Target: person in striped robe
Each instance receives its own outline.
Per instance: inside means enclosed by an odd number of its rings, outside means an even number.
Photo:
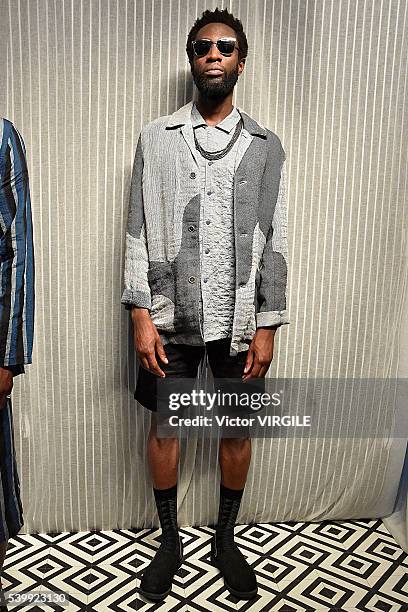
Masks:
[[[33,236],[30,193],[25,144],[21,135],[12,122],[4,118],[0,118],[0,329],[0,572],[6,553],[9,539],[19,532],[24,523],[14,443],[14,434],[11,395],[14,377],[25,373],[24,365],[32,363],[32,354],[34,323],[34,259]],[[0,610],[7,610],[1,590],[2,600]]]

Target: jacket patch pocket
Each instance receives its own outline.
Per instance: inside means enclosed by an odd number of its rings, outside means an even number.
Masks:
[[[157,295],[162,295],[174,302],[174,281],[172,267],[171,263],[163,262],[154,262],[148,270],[148,282],[151,290],[152,296]]]
[[[156,262],[149,267],[148,274],[148,282],[151,290],[152,298],[152,304],[150,312],[151,319],[159,331],[166,332],[174,332],[174,313],[175,309],[174,298],[174,276],[171,264],[164,262]]]

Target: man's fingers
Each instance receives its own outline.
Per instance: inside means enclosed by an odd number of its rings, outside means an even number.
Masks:
[[[268,370],[269,366],[270,365],[262,366],[259,372],[259,373],[258,377],[263,378],[264,378]]]
[[[251,376],[254,378],[259,376],[259,373],[262,367],[260,363],[256,360],[253,367],[251,372]]]
[[[148,359],[150,368],[153,373],[155,373],[161,377],[165,377],[164,373],[159,366],[157,362],[156,357],[154,353],[150,353],[147,357]]]
[[[246,360],[244,371],[244,375],[245,373],[246,375],[253,365],[254,356],[254,352],[250,349],[249,348],[248,354]]]
[[[150,369],[148,360],[147,359],[145,356],[141,356],[139,355],[140,360],[142,367],[148,370]]]
[[[253,362],[252,368],[247,374],[244,378],[244,380],[251,378],[255,378],[258,377],[260,369],[262,367],[258,360],[256,356]]]
[[[167,364],[168,364],[168,359],[165,352],[164,348],[160,339],[159,338],[156,344],[156,349],[158,356],[160,359],[162,361]]]
[[[149,353],[139,353],[139,357],[141,365],[147,370],[152,373],[156,374],[164,378],[165,374],[161,369],[158,363],[154,352]],[[168,362],[167,357],[166,360]],[[165,353],[164,356],[165,358]]]

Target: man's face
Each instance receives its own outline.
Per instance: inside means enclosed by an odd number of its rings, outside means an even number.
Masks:
[[[202,96],[212,99],[223,99],[232,91],[238,79],[244,68],[245,59],[238,61],[238,50],[236,47],[231,56],[225,56],[221,54],[216,45],[212,45],[210,50],[207,55],[200,57],[194,56],[192,67],[192,75],[195,83]],[[225,37],[232,37],[237,38],[235,31],[230,27],[225,24],[219,23],[212,23],[206,25],[198,31],[195,37],[196,40],[204,38],[209,39],[215,42],[220,38]],[[217,73],[211,73],[207,71],[217,69],[222,71]],[[235,45],[238,46],[238,40]]]

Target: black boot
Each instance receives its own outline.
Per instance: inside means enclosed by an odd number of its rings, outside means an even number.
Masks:
[[[177,484],[167,489],[153,489],[160,522],[162,530],[162,541],[160,546],[153,559],[142,575],[139,591],[144,597],[154,600],[163,600],[171,591],[173,578],[183,561],[183,554],[182,541],[178,532],[177,519]]]
[[[218,521],[213,539],[211,543],[211,561],[215,566],[219,568],[224,577],[224,583],[229,592],[240,599],[251,599],[257,596],[257,585],[255,573],[253,569],[248,563],[234,541],[234,526],[238,513],[244,488],[240,490],[230,489],[221,484],[220,487],[220,499]]]

